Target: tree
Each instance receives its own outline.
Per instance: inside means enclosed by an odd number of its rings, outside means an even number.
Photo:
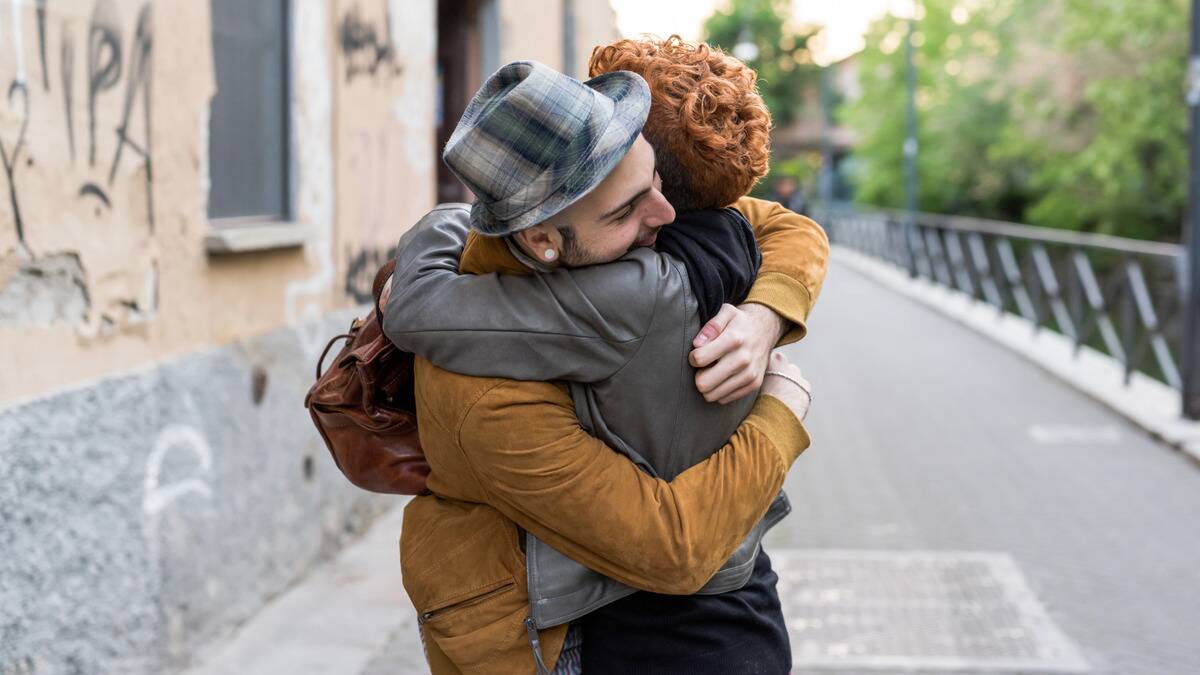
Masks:
[[[1084,0],[924,0],[917,42],[919,133],[919,197],[922,210],[1003,218],[1047,226],[1177,241],[1186,203],[1186,109],[1182,91],[1188,48],[1187,0],[1113,0],[1101,3]],[[855,153],[857,199],[866,203],[899,207],[903,202],[904,72],[902,45],[906,23],[886,16],[872,25],[861,60],[863,98],[844,106],[839,116],[863,138]]]
[[[1025,199],[1018,159],[989,157],[989,149],[997,143],[1008,124],[1009,104],[995,85],[993,74],[1008,68],[1012,60],[1011,0],[977,4],[972,12],[954,0],[927,0],[913,39],[917,72],[916,105],[918,112],[918,203],[921,210],[1012,218],[1021,215]],[[862,97],[841,107],[838,118],[860,134],[861,143],[853,152],[855,194],[861,202],[897,208],[905,204],[903,146],[906,135],[906,70],[904,46],[909,20],[887,15],[873,24],[867,36],[868,47],[859,56]]]
[[[1187,199],[1187,110],[1182,91],[1188,52],[1187,0],[1118,1],[1099,3],[1077,0],[1060,0],[1040,10],[1030,26],[1042,44],[1050,45],[1058,68],[1042,68],[1035,79],[1012,88],[1014,122],[994,154],[1023,160],[1029,167],[1029,188],[1035,196],[1024,217],[1033,224],[1096,231],[1140,238],[1179,240]],[[1028,40],[1023,51],[1029,55],[1047,51]]]
[[[776,126],[784,125],[797,118],[801,103],[801,92],[807,82],[812,82],[816,72],[808,46],[811,33],[797,33],[786,28],[791,6],[790,0],[733,0],[727,10],[718,10],[705,21],[704,28],[705,41],[732,54],[736,45],[748,39],[757,49],[757,56],[746,63],[758,73],[759,91],[771,112]]]

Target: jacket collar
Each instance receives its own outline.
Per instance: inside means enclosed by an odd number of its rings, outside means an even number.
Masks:
[[[460,262],[459,273],[474,274],[498,273],[503,274],[529,275],[535,272],[550,272],[550,268],[528,256],[506,237],[485,237],[474,231],[470,231]]]

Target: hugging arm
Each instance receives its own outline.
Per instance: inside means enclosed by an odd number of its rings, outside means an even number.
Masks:
[[[745,302],[766,306],[791,324],[779,343],[786,344],[797,341],[805,335],[807,318],[820,292],[828,266],[829,244],[827,235],[819,225],[807,217],[797,214],[774,202],[743,196],[734,205],[751,224],[762,253],[762,261],[758,277]]]
[[[668,263],[643,250],[607,265],[537,274],[512,265],[507,274],[459,274],[459,264],[469,232],[469,213],[462,207],[439,207],[400,240],[390,295],[384,309],[383,331],[399,347],[425,357],[438,366],[464,374],[526,380],[566,380],[591,383],[609,377],[632,358],[652,322],[657,302],[673,287],[680,294],[683,283]],[[494,239],[485,244],[499,245]]]
[[[610,264],[535,275],[520,265],[509,265],[505,274],[461,275],[458,267],[469,236],[469,213],[465,205],[441,206],[422,219],[399,243],[391,292],[384,311],[384,332],[400,347],[423,356],[439,366],[465,374],[527,380],[560,379],[588,383],[606,379],[626,364],[640,345],[660,303],[681,303],[688,289],[682,274],[667,258],[642,249]],[[763,362],[780,335],[778,316],[796,325],[787,338],[799,339],[815,292],[824,276],[828,245],[817,224],[772,203],[745,198],[736,205],[747,213],[762,250],[762,267],[746,301],[770,308],[730,331],[761,338],[753,341],[754,355]],[[692,365],[705,367],[730,353],[725,339],[696,352]],[[729,377],[728,364],[707,376]],[[757,384],[761,384],[761,368],[754,367]],[[735,351],[729,361],[743,358]]]
[[[807,318],[823,282],[827,266],[829,247],[825,233],[816,223],[773,202],[743,196],[734,205],[750,222],[762,254],[758,277],[747,298],[739,307],[728,306],[702,328],[693,345],[689,360],[698,370],[695,380],[697,388],[707,400],[727,403],[757,391],[762,384],[768,356],[774,347],[800,340],[805,335]]]
[[[459,264],[469,232],[469,213],[464,206],[442,206],[430,213],[400,240],[390,294],[384,309],[383,331],[399,347],[422,356],[438,366],[464,374],[527,380],[561,379],[584,382],[603,380],[625,364],[637,348],[652,315],[653,304],[643,299],[618,309],[610,299],[591,293],[566,273],[536,276],[515,267],[510,274],[459,274]],[[615,271],[636,275],[641,271],[636,265],[626,265]]]
[[[630,586],[661,593],[690,594],[701,588],[731,555],[773,502],[792,463],[809,442],[802,425],[785,405],[772,396],[761,397],[731,440],[713,455],[668,482],[650,476],[579,427],[570,398],[562,387],[547,383],[501,383],[478,400],[460,427],[459,446],[479,475],[490,505],[543,541],[595,571]],[[513,430],[513,418],[538,419],[538,423]]]

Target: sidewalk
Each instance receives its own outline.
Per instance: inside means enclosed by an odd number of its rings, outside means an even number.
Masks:
[[[403,505],[399,505],[379,519],[359,542],[343,551],[337,558],[313,572],[309,577],[273,601],[219,649],[203,658],[203,664],[187,671],[182,675],[403,675],[427,672],[417,631],[415,614],[401,585],[398,557],[398,543]]]

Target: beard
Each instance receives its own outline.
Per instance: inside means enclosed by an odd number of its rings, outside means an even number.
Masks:
[[[558,230],[562,240],[562,251],[560,257],[562,265],[569,267],[579,267],[602,263],[607,261],[602,260],[600,256],[594,254],[580,244],[573,229],[569,227],[560,227]]]
[[[653,247],[657,237],[656,231],[635,241],[628,249],[617,256],[610,258],[586,248],[579,241],[573,229],[569,227],[558,227],[558,231],[562,240],[561,264],[567,267],[580,267],[611,262],[638,248],[645,247]]]

